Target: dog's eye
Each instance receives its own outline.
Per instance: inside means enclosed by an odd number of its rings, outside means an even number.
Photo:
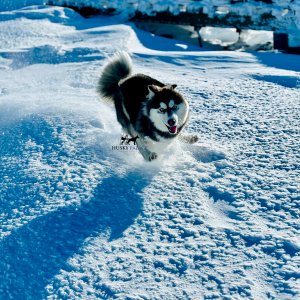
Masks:
[[[166,110],[164,108],[160,108],[157,110],[161,113],[164,113]]]
[[[177,108],[177,105],[175,105],[171,108],[174,110],[178,109]]]

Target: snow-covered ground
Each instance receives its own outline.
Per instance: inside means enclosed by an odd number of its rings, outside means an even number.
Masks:
[[[300,56],[272,53],[253,53],[205,51],[178,41],[161,38],[141,31],[117,17],[102,17],[85,20],[71,10],[55,7],[34,6],[0,13],[0,254],[0,299],[229,299],[300,299],[300,193],[299,189],[300,161],[299,143],[300,73]],[[105,59],[118,50],[126,50],[132,55],[136,71],[146,73],[168,83],[175,83],[190,102],[191,119],[186,131],[199,134],[200,142],[189,147],[178,143],[155,163],[145,163],[137,151],[121,152],[111,150],[113,145],[118,145],[122,133],[111,108],[103,104],[94,90]]]

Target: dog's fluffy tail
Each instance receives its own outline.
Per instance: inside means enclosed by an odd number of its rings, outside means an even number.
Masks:
[[[130,57],[128,53],[124,52],[120,52],[113,56],[104,68],[101,75],[100,79],[99,79],[97,91],[101,95],[103,99],[110,101],[114,101],[114,97],[119,91],[119,82],[130,75],[132,71],[132,62]]]

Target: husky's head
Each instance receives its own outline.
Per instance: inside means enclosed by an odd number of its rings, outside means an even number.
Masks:
[[[149,93],[148,93],[147,97],[149,105],[149,113],[150,119],[153,123],[156,129],[157,129],[165,135],[169,136],[173,136],[177,134],[183,127],[186,123],[188,118],[189,110],[189,106],[187,102],[182,95],[175,91],[176,85],[169,85],[161,87],[154,85],[149,85],[148,88]]]

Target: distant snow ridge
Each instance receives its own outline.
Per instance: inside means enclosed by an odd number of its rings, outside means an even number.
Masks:
[[[121,13],[131,18],[137,11],[151,16],[159,12],[168,11],[175,15],[186,12],[197,12],[201,11],[205,14],[212,18],[216,17],[221,18],[231,13],[234,19],[237,16],[250,17],[249,29],[269,30],[273,31],[273,28],[280,33],[284,32],[289,34],[288,42],[289,47],[300,47],[300,2],[291,0],[283,1],[276,0],[272,1],[267,0],[265,1],[250,0],[246,1],[232,1],[228,0],[222,1],[215,0],[211,1],[205,0],[195,1],[189,0],[184,2],[179,0],[173,1],[168,0],[164,1],[155,0],[147,1],[141,0],[125,1],[121,0],[105,1],[100,1],[88,0],[84,1],[68,0],[49,0],[48,3],[54,5],[65,5],[74,6],[79,8],[85,6],[116,13]]]
[[[261,15],[264,14],[275,17],[277,22],[287,26],[300,26],[300,2],[291,0],[283,1],[278,0],[270,1],[265,0],[257,1],[253,0],[243,1],[233,1],[227,0],[223,1],[215,0],[211,1],[207,0],[194,1],[190,0],[184,1],[175,0],[177,1],[164,0],[166,1],[154,0],[147,1],[143,0],[124,1],[122,0],[104,1],[86,0],[81,1],[73,0],[48,0],[48,3],[59,5],[71,5],[77,7],[88,6],[100,9],[114,9],[118,12],[124,12],[129,14],[137,10],[150,15],[156,12],[164,11],[168,10],[172,13],[177,14],[181,12],[190,11],[190,12],[202,10],[211,17],[216,14],[226,15],[229,12],[244,16],[251,16],[254,20]],[[270,18],[269,22],[273,22]]]

